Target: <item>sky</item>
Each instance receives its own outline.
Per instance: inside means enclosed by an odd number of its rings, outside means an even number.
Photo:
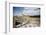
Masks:
[[[23,14],[26,15],[35,16],[36,15],[40,15],[40,8],[32,7],[13,7],[13,16],[22,16]]]

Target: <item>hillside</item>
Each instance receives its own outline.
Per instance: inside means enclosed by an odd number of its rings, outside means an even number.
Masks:
[[[23,27],[39,27],[40,26],[40,16],[25,16],[25,15],[24,16],[15,16],[13,17],[13,28],[23,28]],[[16,22],[18,22],[16,23]],[[18,23],[18,24],[17,23]]]

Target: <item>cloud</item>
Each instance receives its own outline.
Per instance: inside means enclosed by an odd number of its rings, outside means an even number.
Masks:
[[[36,15],[40,15],[40,10],[36,8],[24,8],[23,14],[26,15],[30,15],[32,16]],[[35,9],[36,9],[36,10],[35,11]]]

